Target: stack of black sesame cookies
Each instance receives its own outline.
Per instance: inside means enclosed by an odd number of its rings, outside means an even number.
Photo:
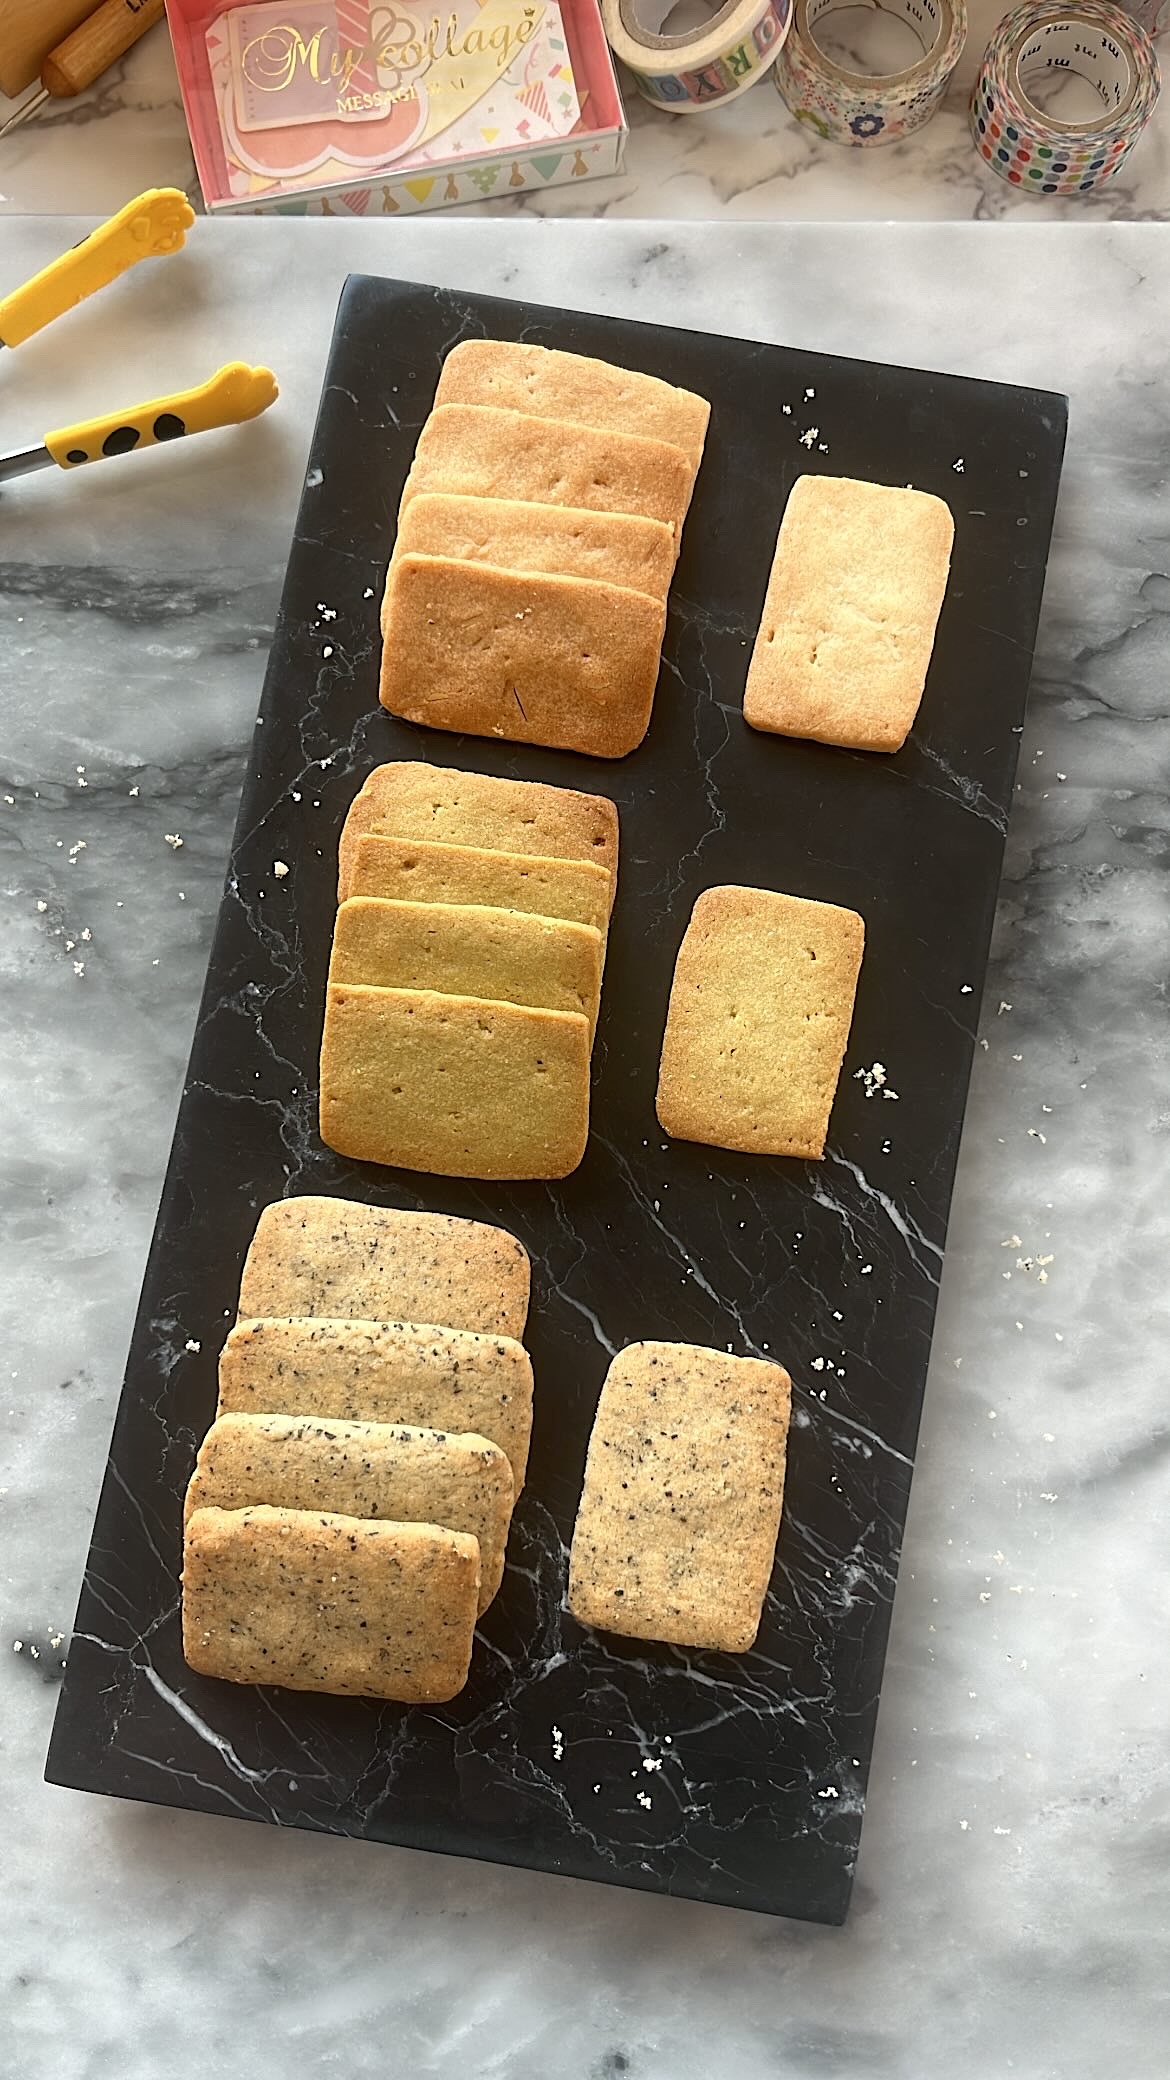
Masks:
[[[532,1368],[522,1343],[531,1286],[528,1256],[515,1237],[482,1223],[318,1197],[277,1201],[262,1213],[242,1274],[239,1318],[220,1356],[218,1415],[201,1448],[186,1499],[183,1586],[183,1651],[194,1670],[223,1679],[416,1702],[440,1702],[454,1696],[467,1680],[475,1622],[499,1588],[514,1500],[524,1481],[532,1419]]]

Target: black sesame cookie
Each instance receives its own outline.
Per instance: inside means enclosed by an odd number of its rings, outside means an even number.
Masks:
[[[295,1315],[432,1322],[493,1335],[522,1336],[531,1292],[528,1254],[514,1236],[489,1224],[442,1215],[366,1205],[340,1198],[298,1197],[278,1201],[263,1209],[242,1271],[239,1318]]]
[[[504,1451],[480,1435],[448,1434],[436,1429],[269,1414],[220,1416],[204,1440],[186,1496],[185,1521],[198,1509],[211,1506],[232,1510],[258,1504],[393,1521],[430,1523],[474,1536],[479,1542],[481,1575],[479,1611],[485,1610],[500,1586],[513,1499],[512,1470]]]
[[[500,1446],[511,1462],[516,1493],[523,1486],[532,1424],[533,1378],[530,1356],[517,1340],[422,1324],[295,1317],[240,1321],[231,1331],[219,1360],[219,1412],[272,1413],[427,1426],[449,1431],[478,1433]]]
[[[344,1515],[256,1506],[245,1510],[198,1509],[186,1525],[183,1578],[183,1649],[188,1665],[200,1674],[234,1682],[274,1684],[293,1689],[382,1698],[407,1703],[446,1702],[464,1688],[470,1663],[479,1587],[479,1552],[475,1538],[429,1525],[367,1521]]]
[[[789,1375],[778,1365],[685,1344],[646,1342],[629,1346],[614,1359],[603,1387],[592,1432],[571,1552],[568,1605],[579,1622],[628,1636],[740,1653],[753,1645],[772,1568],[781,1512],[791,1394]]]

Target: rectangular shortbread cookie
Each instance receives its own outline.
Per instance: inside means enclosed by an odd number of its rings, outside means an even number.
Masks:
[[[464,1687],[469,1669],[478,1599],[479,1557],[476,1539],[431,1525],[366,1521],[349,1516],[260,1506],[243,1510],[199,1509],[185,1527],[183,1576],[183,1652],[189,1666],[201,1674],[230,1681],[418,1703],[448,1701]]]
[[[604,427],[666,441],[686,451],[696,471],[702,455],[711,407],[705,398],[661,380],[597,359],[525,343],[467,340],[454,347],[445,360],[436,395],[436,404],[487,404],[586,425]]]
[[[619,759],[641,743],[650,721],[665,623],[664,602],[624,588],[576,578],[502,571],[465,561],[406,555],[391,564],[379,697],[385,709],[419,725]]]
[[[466,904],[559,918],[591,926],[604,935],[608,929],[611,876],[592,862],[528,856],[492,850],[369,834],[358,840],[349,894],[402,901]]]
[[[602,512],[632,513],[659,520],[671,527],[677,548],[694,476],[689,457],[677,446],[641,436],[576,425],[487,406],[452,404],[437,407],[423,427],[403,494],[403,507],[420,491],[534,502]]]
[[[518,1338],[523,1335],[530,1295],[530,1262],[526,1251],[513,1235],[489,1224],[440,1214],[361,1204],[347,1199],[307,1196],[275,1201],[262,1211],[243,1269],[239,1300],[239,1317],[312,1316],[439,1322],[454,1328]]]
[[[860,749],[891,752],[903,744],[919,707],[947,581],[954,528],[949,507],[933,494],[846,479],[804,476],[793,486],[780,529],[761,622],[748,672],[744,704],[745,720],[760,730]]]
[[[321,1058],[320,1132],[327,1146],[352,1159],[443,1175],[493,1179],[558,1178],[575,1170],[586,1149],[589,1105],[589,1026],[585,1016],[449,995],[333,984],[328,990]]]
[[[649,1342],[629,1346],[613,1361],[601,1394],[588,1450],[583,1491],[572,1540],[568,1603],[579,1622],[629,1636],[731,1652],[745,1652],[754,1642],[773,1563],[782,1504],[792,1383],[781,1366],[686,1344]]]
[[[413,1323],[296,1317],[239,1321],[230,1333],[219,1358],[219,1413],[275,1413],[381,1424],[420,1426],[485,1436],[503,1450],[510,1461],[517,1494],[524,1482],[532,1423],[533,1373],[527,1350],[513,1338]]]
[[[615,584],[666,601],[675,562],[675,540],[667,524],[640,515],[592,511],[503,499],[419,493],[408,502],[399,521],[394,557],[412,553],[487,564],[500,569],[574,577]]]
[[[676,962],[661,1058],[656,1108],[661,1125],[671,1136],[731,1149],[810,1158],[821,1158],[850,1025],[864,942],[864,921],[852,911],[771,891],[725,885],[706,890],[697,900]]]
[[[499,1589],[513,1501],[512,1467],[501,1448],[480,1435],[446,1433],[438,1429],[269,1414],[238,1414],[220,1416],[204,1438],[186,1495],[184,1522],[199,1508],[239,1509],[260,1504],[370,1519],[431,1524],[476,1537],[480,1552],[479,1612],[484,1611]]]
[[[371,833],[573,860],[587,860],[609,871],[611,908],[618,865],[618,815],[610,798],[532,781],[522,781],[411,761],[384,764],[371,771],[347,814],[339,848],[339,901],[347,896],[359,837]]]
[[[350,898],[338,909],[329,976],[330,984],[353,983],[398,990],[419,990],[577,1013],[588,1018],[591,1035],[597,1020],[601,988],[602,938],[596,928],[552,918],[481,906],[389,900],[358,896]]]

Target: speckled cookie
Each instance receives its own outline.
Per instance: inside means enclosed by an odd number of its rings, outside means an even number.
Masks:
[[[598,758],[624,758],[641,743],[651,719],[665,620],[664,602],[626,588],[577,578],[497,570],[481,564],[438,557],[396,556],[390,568],[379,698],[390,712],[422,726],[574,751]]]
[[[204,1438],[186,1496],[184,1521],[204,1506],[232,1510],[259,1505],[402,1522],[434,1524],[476,1537],[480,1551],[480,1613],[499,1589],[513,1501],[512,1469],[502,1449],[481,1435],[446,1433],[437,1429],[270,1414],[240,1414],[221,1415]]]
[[[231,1331],[219,1359],[219,1412],[275,1413],[381,1424],[427,1426],[458,1433],[479,1433],[500,1446],[511,1463],[516,1493],[524,1482],[532,1424],[533,1378],[531,1359],[521,1343],[505,1335],[492,1336],[423,1324],[295,1317],[240,1321]]]
[[[358,896],[349,898],[337,911],[329,983],[357,983],[382,988],[431,991],[582,1014],[593,1032],[599,1008],[603,941],[596,927],[515,911],[469,905],[391,900]]]
[[[186,1524],[183,1573],[183,1652],[188,1665],[200,1674],[224,1680],[418,1703],[444,1703],[464,1688],[470,1664],[479,1588],[479,1549],[474,1537],[429,1525],[360,1520],[351,1516],[258,1506],[241,1510],[199,1509]]]
[[[347,814],[339,848],[339,902],[348,894],[357,843],[364,834],[371,833],[573,860],[586,860],[609,871],[611,907],[618,865],[618,815],[610,798],[532,781],[522,781],[412,761],[383,764],[371,771]]]
[[[630,1346],[614,1359],[604,1384],[592,1432],[570,1558],[568,1608],[581,1623],[628,1636],[729,1652],[744,1652],[754,1644],[773,1563],[782,1505],[791,1393],[790,1378],[781,1366],[685,1344],[648,1342]]]
[[[697,901],[676,962],[661,1057],[657,1099],[658,1120],[670,1136],[736,1150],[820,1159],[849,1032],[864,943],[864,921],[852,911],[767,890],[724,885],[706,890]]]
[[[435,404],[489,404],[530,414],[657,438],[685,450],[697,471],[703,449],[711,409],[707,399],[655,377],[632,371],[599,359],[525,343],[470,339],[458,343],[446,357],[436,394]]]
[[[262,1211],[242,1272],[239,1317],[303,1316],[350,1317],[365,1321],[409,1320],[518,1338],[523,1335],[530,1295],[530,1266],[526,1250],[510,1233],[487,1224],[434,1213],[368,1205],[341,1198],[299,1197],[276,1201]]]
[[[564,1177],[579,1165],[588,1137],[590,1031],[585,1016],[436,993],[333,984],[327,991],[320,1075],[320,1133],[327,1146],[354,1160],[442,1175],[490,1179],[544,1179]]]
[[[422,429],[403,494],[403,507],[420,491],[497,498],[603,512],[630,513],[659,520],[671,528],[676,548],[689,501],[694,473],[689,456],[676,446],[658,440],[484,406],[452,404],[437,406]]]
[[[947,581],[954,530],[951,512],[941,499],[918,490],[822,476],[805,476],[794,485],[782,521],[745,692],[744,716],[757,729],[859,749],[893,752],[905,741],[919,707]]]
[[[370,834],[358,840],[349,896],[369,896],[392,900],[484,906],[564,919],[594,927],[604,935],[608,929],[611,877],[606,869],[591,862],[527,856],[501,851]]]

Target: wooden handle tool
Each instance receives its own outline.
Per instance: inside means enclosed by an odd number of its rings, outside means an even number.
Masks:
[[[38,79],[42,63],[51,50],[93,12],[94,0],[0,0],[0,93],[15,98]]]
[[[72,98],[96,81],[155,24],[163,18],[166,0],[103,0],[103,4],[50,51],[41,65],[41,86],[0,128],[0,140],[43,107],[49,98]]]

